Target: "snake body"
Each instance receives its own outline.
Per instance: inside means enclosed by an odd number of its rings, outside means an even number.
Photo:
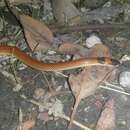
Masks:
[[[79,59],[72,61],[61,62],[55,63],[47,63],[36,60],[31,57],[24,52],[20,50],[20,49],[16,47],[8,46],[4,45],[6,46],[1,45],[0,48],[0,55],[3,56],[13,56],[17,58],[23,62],[25,64],[29,66],[38,70],[49,71],[54,71],[67,70],[81,67],[97,65],[103,66],[107,65],[114,66],[120,64],[119,61],[116,60],[108,57],[92,58],[85,58]]]

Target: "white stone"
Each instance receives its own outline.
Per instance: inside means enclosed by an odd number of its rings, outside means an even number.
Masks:
[[[121,72],[119,76],[119,81],[120,85],[121,85],[126,88],[126,87],[129,88],[130,88],[130,71],[123,71],[125,72]]]
[[[88,38],[86,40],[86,45],[89,49],[90,48],[97,44],[102,44],[102,43],[101,39],[97,36],[93,34]]]

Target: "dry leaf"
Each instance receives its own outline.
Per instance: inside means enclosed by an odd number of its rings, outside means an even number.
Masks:
[[[101,114],[101,116],[98,121],[97,124],[96,129],[94,130],[115,130],[115,126],[116,128],[115,123],[115,112],[114,108],[115,110],[114,105],[114,99],[109,100],[106,104],[105,107],[105,108]]]
[[[80,12],[78,10],[70,0],[52,0],[52,6],[54,15],[59,24],[65,25],[64,24],[66,23],[71,24],[79,24],[80,20]]]
[[[22,129],[25,130],[29,130],[34,127],[35,123],[35,121],[33,120],[27,120],[29,121],[24,121],[26,122],[22,123]]]
[[[71,115],[71,118],[70,123],[68,129],[69,130],[71,130],[72,122],[77,108],[79,103],[81,100],[82,99],[91,95],[94,94],[99,84],[105,77],[108,73],[112,71],[112,67],[109,67],[105,66],[107,67],[103,66],[105,67],[97,66],[90,66],[85,68],[82,72],[77,75],[72,75],[69,77],[69,81],[71,89],[76,99],[76,100],[73,111]],[[92,50],[91,48],[90,55],[93,57],[100,57],[104,56],[108,57],[111,55],[109,54],[108,53],[109,49],[103,45],[102,44],[100,45],[95,45],[95,46]]]
[[[74,55],[78,55],[82,57],[84,57],[88,50],[88,49],[85,48],[77,44],[75,44],[68,42],[66,42],[62,44],[58,49],[58,51],[62,52],[62,53]]]
[[[110,50],[108,49],[109,48],[102,44],[97,44],[93,47],[92,47],[86,55],[88,57],[111,57]]]
[[[50,30],[44,23],[37,20],[29,16],[25,15],[20,15],[20,21],[24,29],[25,36],[27,40],[29,47],[33,50],[35,49],[37,51],[45,51],[51,47],[53,40],[54,37],[53,36],[52,32]]]

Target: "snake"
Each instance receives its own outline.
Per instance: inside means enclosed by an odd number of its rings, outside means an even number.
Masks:
[[[30,66],[32,68],[42,71],[56,71],[69,70],[71,69],[83,67],[90,66],[98,65],[103,66],[107,65],[110,66],[115,66],[120,64],[121,63],[117,60],[109,57],[96,57],[86,58],[82,58],[70,61],[61,62],[55,63],[48,63],[37,60],[33,58],[24,52],[19,49],[19,48],[15,46],[1,45],[0,46],[0,56],[11,56],[15,57],[19,60],[21,61],[28,66]]]

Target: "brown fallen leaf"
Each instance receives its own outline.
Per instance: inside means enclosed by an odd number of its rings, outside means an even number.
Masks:
[[[77,107],[81,100],[82,99],[94,94],[99,84],[103,79],[104,81],[105,76],[112,71],[113,67],[109,67],[105,66],[104,67],[98,66],[88,66],[90,67],[86,67],[82,72],[77,75],[70,75],[69,79],[70,87],[74,95],[76,100],[71,117],[70,123],[68,127],[68,130],[71,130],[72,124],[73,119],[76,112]],[[95,56],[99,57],[106,56],[106,57],[110,57],[110,54],[108,53],[109,49],[105,46],[101,44],[102,45],[95,45],[92,50],[91,48],[90,55],[88,56],[97,57]]]
[[[96,129],[94,130],[115,130],[116,126],[115,125],[115,110],[114,103],[114,99],[112,99],[107,102],[103,111],[101,114],[101,115],[97,123]]]
[[[45,51],[50,48],[53,42],[53,34],[49,28],[43,23],[45,22],[41,22],[29,16],[25,15],[20,15],[19,18],[20,16],[20,21],[23,27],[26,39],[30,48],[32,49],[30,50],[42,51],[40,50]]]
[[[29,130],[34,127],[35,123],[35,121],[33,120],[28,120],[23,123],[22,124],[22,130]]]
[[[67,54],[75,55],[79,55],[80,57],[84,57],[88,50],[88,49],[85,48],[77,44],[75,44],[68,42],[64,42],[63,45],[62,43],[58,49],[59,52]]]
[[[102,44],[98,44],[94,46],[93,46],[86,55],[88,57],[111,57],[110,50],[108,49],[109,48]]]

